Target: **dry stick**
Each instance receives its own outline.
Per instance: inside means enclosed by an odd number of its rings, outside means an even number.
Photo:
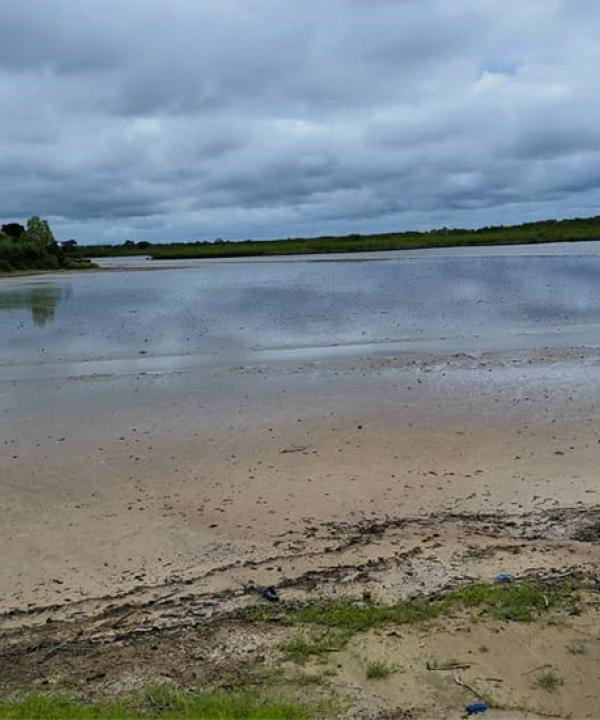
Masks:
[[[526,676],[537,671],[541,670],[545,668],[551,668],[553,664],[543,664],[528,671],[524,673],[524,676]]]
[[[280,454],[287,454],[292,453],[303,452],[306,450],[310,449],[311,445],[306,445],[308,446],[303,446],[287,448],[280,451]]]
[[[477,698],[481,698],[481,693],[474,688],[463,681],[461,679],[456,673],[454,679],[455,683],[461,687],[465,688],[475,695]]]
[[[430,671],[441,671],[454,670],[469,669],[472,665],[465,663],[453,663],[445,665],[436,665],[426,662],[426,669]]]

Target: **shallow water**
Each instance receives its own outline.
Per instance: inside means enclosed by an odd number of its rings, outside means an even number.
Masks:
[[[600,242],[499,248],[465,248],[325,257],[172,261],[167,266],[138,258],[118,262],[131,268],[108,272],[13,278],[0,280],[0,379],[15,379],[33,374],[167,371],[191,364],[237,365],[258,360],[299,356],[315,359],[337,353],[350,354],[489,350],[572,345],[600,346]]]

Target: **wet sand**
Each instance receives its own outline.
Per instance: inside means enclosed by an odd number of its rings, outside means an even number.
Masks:
[[[282,362],[210,371],[193,369],[177,373],[28,380],[28,393],[22,393],[21,381],[3,381],[0,391],[10,426],[4,433],[0,469],[4,490],[0,518],[3,572],[0,578],[0,612],[74,602],[211,575],[217,589],[244,587],[248,573],[230,571],[248,562],[261,564],[260,580],[275,585],[298,572],[332,564],[323,557],[323,529],[448,514],[504,513],[518,515],[557,508],[593,506],[599,502],[598,468],[600,457],[600,355],[594,350],[574,349],[445,357],[368,358],[311,363]],[[491,577],[502,568],[492,563],[485,572]],[[424,589],[434,588],[426,576],[418,580]],[[444,567],[434,584],[444,581]]]

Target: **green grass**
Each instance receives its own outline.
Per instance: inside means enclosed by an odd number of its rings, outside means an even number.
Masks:
[[[384,679],[388,677],[396,671],[396,666],[382,659],[366,660],[365,667],[365,674],[367,679]]]
[[[553,671],[549,670],[537,676],[535,680],[535,686],[548,692],[555,692],[560,687],[564,685],[564,680]]]
[[[177,690],[166,685],[155,685],[134,696],[96,703],[86,703],[69,694],[31,694],[15,700],[0,700],[0,719],[5,720],[96,720],[188,719],[233,720],[239,719],[258,720],[301,720],[311,715],[308,708],[292,702],[262,699],[256,695],[242,692],[229,694],[219,691],[188,693]]]
[[[352,633],[366,630],[379,625],[417,623],[452,614],[465,609],[472,610],[496,619],[523,622],[529,622],[539,615],[553,608],[561,607],[571,613],[577,612],[579,598],[575,587],[568,583],[548,587],[531,583],[518,583],[502,586],[479,583],[453,590],[432,599],[416,598],[389,605],[381,605],[349,599],[319,599],[275,607],[262,605],[249,609],[244,617],[251,622],[276,621],[291,625],[310,624],[342,629]]]
[[[327,653],[337,651],[343,648],[351,635],[345,630],[326,629],[317,632],[313,631],[298,631],[279,645],[279,649],[283,651],[287,658],[303,664],[312,656],[323,656]]]
[[[230,242],[165,243],[133,245],[105,245],[83,246],[73,249],[72,254],[83,256],[113,256],[138,254],[149,255],[156,259],[180,259],[187,258],[280,255],[413,249],[431,247],[465,246],[534,243],[557,241],[600,240],[600,215],[596,217],[540,221],[511,226],[484,227],[475,230],[443,228],[424,232],[415,231],[382,233],[365,235],[328,236],[254,241],[250,240]]]

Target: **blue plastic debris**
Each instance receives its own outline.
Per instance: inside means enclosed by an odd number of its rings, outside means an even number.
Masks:
[[[496,582],[501,583],[509,583],[513,581],[514,579],[512,575],[503,571],[496,576]]]
[[[483,714],[487,712],[488,707],[487,707],[486,703],[482,702],[475,702],[465,706],[465,711],[468,716],[479,714]]]
[[[261,596],[269,602],[274,603],[279,602],[280,599],[274,587],[268,587],[262,591]]]

